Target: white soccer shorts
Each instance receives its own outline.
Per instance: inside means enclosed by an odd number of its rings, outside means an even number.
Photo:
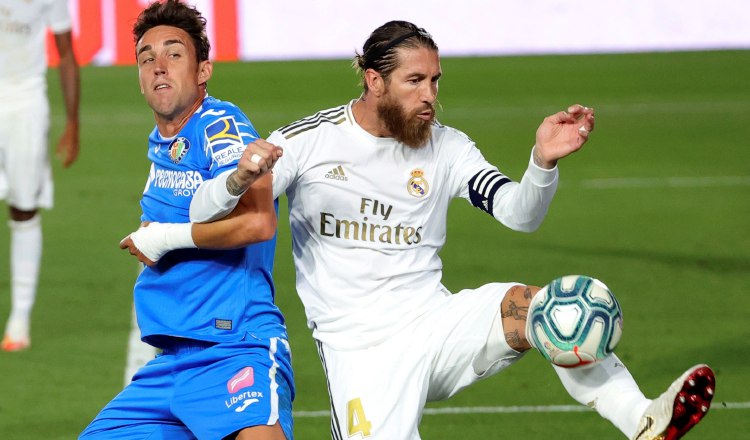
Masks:
[[[413,322],[400,333],[379,345],[359,350],[335,350],[318,341],[319,352],[327,377],[332,403],[332,427],[333,439],[364,438],[371,440],[409,440],[420,439],[418,427],[426,402],[445,399],[471,384],[498,372],[516,362],[523,355],[508,347],[504,337],[493,338],[494,343],[502,346],[488,347],[489,351],[498,354],[496,363],[480,376],[474,371],[473,361],[487,344],[488,335],[506,292],[517,283],[492,283],[473,290],[464,290],[456,294],[442,297],[432,310]]]
[[[5,199],[8,204],[22,210],[34,210],[40,208],[51,208],[53,204],[53,184],[48,152],[49,106],[45,93],[39,93],[34,96],[7,102],[0,109],[0,199]]]

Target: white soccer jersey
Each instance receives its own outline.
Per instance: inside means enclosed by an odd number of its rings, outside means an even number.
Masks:
[[[0,98],[22,97],[30,91],[46,91],[46,70],[47,66],[46,45],[46,32],[48,28],[54,33],[62,33],[71,30],[71,21],[66,0],[3,0],[0,4]]]
[[[520,183],[511,181],[486,161],[471,139],[460,131],[434,123],[430,142],[423,148],[411,148],[392,139],[374,137],[357,124],[352,113],[352,103],[323,111],[273,132],[268,141],[284,148],[284,155],[274,167],[274,198],[286,191],[289,202],[298,293],[305,307],[309,324],[316,338],[336,349],[364,348],[384,340],[426,311],[435,297],[450,294],[441,283],[442,264],[438,254],[445,242],[447,213],[451,199],[461,196],[513,229],[531,231],[541,223],[556,188],[558,169],[544,170],[531,164]]]

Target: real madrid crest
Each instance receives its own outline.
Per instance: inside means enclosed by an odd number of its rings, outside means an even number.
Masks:
[[[169,156],[171,160],[175,163],[179,163],[185,156],[190,148],[190,144],[187,138],[183,137],[178,137],[170,144],[169,149]]]
[[[407,184],[407,190],[412,196],[419,197],[424,197],[428,193],[429,189],[429,184],[425,179],[423,170],[419,169],[415,169],[411,171],[411,177]]]

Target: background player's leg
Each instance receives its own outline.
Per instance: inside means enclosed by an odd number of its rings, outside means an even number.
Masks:
[[[8,351],[16,351],[25,349],[30,346],[30,322],[31,314],[35,300],[42,252],[42,233],[40,216],[34,211],[21,211],[11,207],[11,219],[9,223],[11,234],[11,310],[2,344],[2,349]]]
[[[124,386],[128,385],[137,371],[156,356],[158,350],[154,347],[141,341],[140,336],[140,330],[138,326],[134,308],[133,307],[131,318],[131,326],[128,338],[124,379]]]
[[[171,406],[175,388],[173,373],[175,365],[175,356],[161,356],[142,368],[134,381],[105,406],[80,435],[79,439],[94,440],[194,440],[196,436],[172,413]]]
[[[4,122],[12,125],[13,129],[7,132],[7,145],[3,157],[4,175],[8,188],[7,200],[9,208],[9,223],[11,239],[10,258],[11,264],[11,311],[1,349],[8,351],[21,350],[30,346],[30,324],[31,312],[35,303],[42,251],[42,224],[37,210],[41,208],[51,208],[53,204],[53,186],[47,151],[47,141],[49,108],[45,94],[40,92],[36,97],[31,96],[25,105],[20,103]]]
[[[124,377],[124,386],[126,386],[131,382],[132,378],[139,369],[155,357],[158,352],[158,350],[152,346],[141,341],[140,336],[140,330],[138,326],[134,306],[131,315],[131,326],[128,339]],[[144,267],[142,263],[137,263],[137,273],[140,274]]]

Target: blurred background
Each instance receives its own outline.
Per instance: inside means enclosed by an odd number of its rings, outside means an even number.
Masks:
[[[350,60],[374,28],[392,19],[407,19],[431,32],[442,52],[439,121],[468,133],[489,160],[512,178],[520,179],[528,161],[536,128],[544,117],[577,102],[596,108],[598,127],[583,151],[561,162],[561,186],[544,225],[535,234],[516,234],[459,199],[451,208],[447,244],[442,252],[445,285],[453,292],[496,281],[519,281],[540,286],[563,274],[582,273],[603,279],[620,299],[625,315],[624,336],[617,351],[648,397],[655,397],[686,368],[705,361],[717,372],[717,392],[710,416],[693,431],[690,439],[744,438],[750,430],[750,320],[750,128],[750,4],[744,0],[703,2],[691,0],[578,1],[538,0],[381,2],[208,0],[191,2],[207,16],[215,66],[209,93],[243,108],[262,136],[291,121],[356,98],[361,91]],[[75,46],[82,67],[81,152],[78,163],[65,171],[55,162],[55,208],[42,214],[45,240],[39,292],[33,318],[33,348],[23,353],[0,353],[0,439],[74,438],[123,386],[136,260],[117,248],[119,240],[138,226],[140,195],[147,176],[146,139],[155,122],[138,89],[131,26],[146,2],[135,0],[74,0],[69,2],[75,24]],[[542,356],[532,352],[516,365],[444,402],[430,404],[420,426],[424,439],[479,438],[540,439],[623,438],[619,432],[589,409],[579,407],[566,393]],[[288,321],[297,386],[295,434],[298,439],[330,439],[325,380],[295,287],[285,199],[281,200],[276,267],[277,300]],[[52,113],[51,146],[65,123],[57,71],[47,73]],[[0,318],[9,310],[8,253],[0,250]],[[0,248],[8,249],[8,228],[0,228]],[[0,209],[0,221],[7,221],[7,209]]]
[[[408,2],[393,0],[350,2],[335,0],[295,1],[249,0],[194,0],[185,2],[196,6],[207,19],[208,34],[212,44],[211,58],[218,61],[239,61],[350,58],[373,29],[390,20],[408,20],[428,30],[439,44],[442,56],[596,53],[714,49],[747,49],[750,45],[750,31],[747,26],[750,8],[744,0],[716,0],[709,3],[697,0],[586,0],[575,2],[560,0],[493,1],[483,0],[420,0]],[[80,64],[112,65],[134,63],[132,25],[138,14],[150,2],[141,0],[68,0],[73,15],[77,54]]]

